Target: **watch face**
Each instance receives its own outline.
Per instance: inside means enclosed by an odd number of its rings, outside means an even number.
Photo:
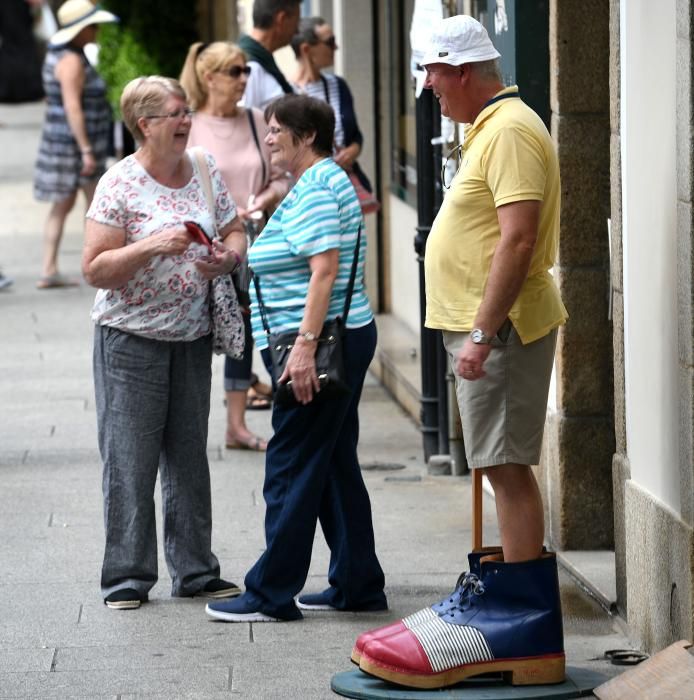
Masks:
[[[479,329],[473,329],[470,335],[472,342],[478,344],[483,342],[483,334],[481,330]]]

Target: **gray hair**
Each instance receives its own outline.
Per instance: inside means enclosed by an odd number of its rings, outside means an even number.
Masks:
[[[498,58],[489,60],[476,62],[468,64],[474,67],[475,70],[480,77],[485,80],[503,82]]]
[[[186,94],[183,88],[177,80],[166,77],[154,75],[155,76],[140,77],[130,81],[125,87],[121,96],[120,105],[125,124],[136,140],[140,142],[144,141],[144,136],[138,124],[138,120],[154,112],[160,111],[169,96],[173,95],[187,100]]]

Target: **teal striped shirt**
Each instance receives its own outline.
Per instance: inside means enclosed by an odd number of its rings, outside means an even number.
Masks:
[[[326,321],[342,314],[359,227],[362,222],[361,210],[355,191],[343,169],[327,157],[307,169],[271,217],[249,252],[249,263],[259,281],[270,329],[273,333],[299,329],[303,316],[311,274],[309,257],[339,247],[339,269],[331,294]],[[366,253],[366,231],[362,231],[355,285],[347,321],[347,328],[355,328],[367,325],[373,318],[364,286],[364,268]],[[253,338],[259,350],[268,346],[260,317],[255,289],[251,286]]]

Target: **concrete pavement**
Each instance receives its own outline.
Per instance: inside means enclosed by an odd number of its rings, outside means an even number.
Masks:
[[[174,599],[169,596],[170,580],[161,556],[160,577],[147,605],[136,611],[111,611],[103,605],[98,586],[103,543],[100,479],[91,373],[91,324],[88,315],[95,291],[84,285],[73,289],[38,291],[34,285],[39,271],[42,223],[48,207],[31,199],[31,172],[42,114],[41,104],[0,109],[0,266],[16,283],[0,296],[0,698],[331,698],[330,675],[350,668],[349,653],[357,633],[407,614],[437,600],[451,589],[470,549],[469,478],[427,476],[418,430],[372,378],[363,397],[360,454],[373,504],[378,552],[386,574],[391,612],[372,614],[309,613],[303,622],[279,624],[227,624],[210,621],[204,614],[204,599]],[[238,582],[263,549],[262,455],[223,449],[222,360],[215,357],[209,450],[213,489],[213,545],[222,565],[222,575]],[[610,617],[562,572],[568,663],[612,674],[618,669],[592,659],[610,648],[629,646],[618,621]],[[79,205],[69,222],[61,254],[61,270],[68,275],[79,276],[83,206]],[[319,532],[306,590],[317,591],[325,587],[328,551]],[[260,434],[270,436],[270,412],[249,412],[250,426]],[[497,542],[491,498],[485,497],[485,541]]]

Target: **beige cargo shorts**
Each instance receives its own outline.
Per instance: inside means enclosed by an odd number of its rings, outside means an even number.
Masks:
[[[539,463],[557,335],[557,329],[553,329],[549,334],[524,346],[511,323],[507,321],[493,341],[490,354],[484,365],[485,377],[471,382],[456,375],[456,391],[462,422],[466,456],[470,468],[480,468],[511,463],[525,465],[534,465]],[[443,342],[455,374],[455,358],[470,333],[464,332],[443,331]]]

